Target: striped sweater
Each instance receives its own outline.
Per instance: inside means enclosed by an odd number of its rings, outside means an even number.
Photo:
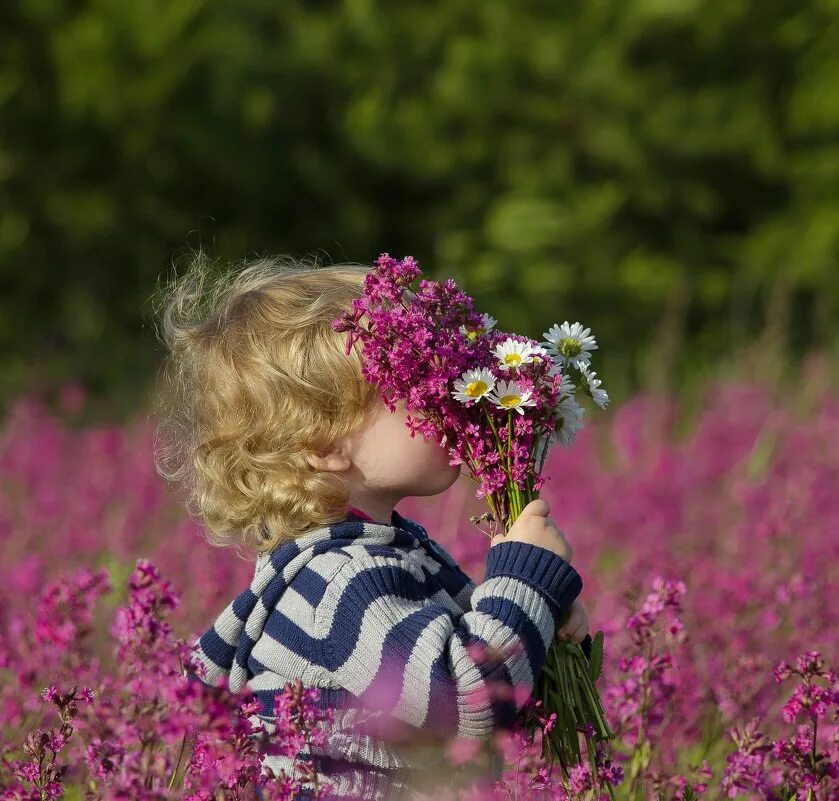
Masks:
[[[335,711],[326,744],[297,755],[314,760],[319,780],[333,785],[328,799],[425,799],[418,787],[424,765],[440,765],[439,745],[454,736],[482,739],[510,726],[517,710],[524,705],[543,665],[558,623],[582,588],[582,579],[571,564],[545,548],[517,541],[501,542],[488,550],[485,579],[477,586],[421,525],[393,510],[390,525],[375,521],[352,507],[343,521],[313,529],[257,558],[253,580],[223,611],[195,643],[197,656],[208,670],[202,681],[213,686],[224,675],[234,693],[243,688],[255,693],[263,706],[255,722],[272,733],[274,695],[297,677],[305,687],[320,688],[320,704]],[[261,764],[294,776],[294,759],[264,754]],[[587,653],[592,640],[588,636],[582,644]]]

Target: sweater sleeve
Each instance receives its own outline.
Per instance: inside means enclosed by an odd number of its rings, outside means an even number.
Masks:
[[[572,565],[548,549],[515,540],[494,545],[487,554],[485,580],[472,591],[469,611],[454,616],[450,606],[428,600],[430,593],[421,569],[398,554],[356,556],[343,565],[328,586],[315,615],[321,647],[321,659],[331,677],[360,700],[365,708],[375,710],[391,725],[437,737],[483,738],[511,725],[517,711],[526,703],[542,668],[559,620],[582,589],[582,579]]]

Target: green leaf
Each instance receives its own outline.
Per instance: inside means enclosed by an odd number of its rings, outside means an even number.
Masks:
[[[593,638],[591,653],[591,658],[589,661],[589,674],[593,683],[595,683],[602,673],[603,659],[603,649],[604,635],[602,630],[597,632]]]

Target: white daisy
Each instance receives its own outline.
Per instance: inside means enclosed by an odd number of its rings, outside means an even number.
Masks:
[[[474,341],[477,337],[490,331],[495,325],[497,321],[489,315],[485,313],[482,316],[482,323],[476,328],[468,327],[461,325],[458,331],[470,341]]]
[[[579,369],[587,383],[583,388],[586,394],[590,396],[597,405],[604,409],[609,402],[609,398],[605,390],[599,388],[602,381],[596,378],[597,373],[594,371],[589,371],[589,364],[582,364]]]
[[[464,403],[475,401],[487,395],[494,387],[496,383],[496,378],[490,371],[484,368],[465,371],[460,378],[454,381],[454,390],[451,394],[458,400]]]
[[[521,387],[514,381],[508,382],[503,380],[499,380],[494,391],[487,396],[495,405],[502,408],[513,409],[523,416],[524,412],[522,407],[527,406],[535,406],[535,401],[531,397],[532,393],[531,390],[522,391]]]
[[[543,334],[547,342],[548,348],[551,353],[561,359],[563,364],[567,363],[575,367],[590,360],[590,351],[598,347],[594,337],[590,335],[590,328],[583,328],[578,321],[570,325],[566,320],[561,326],[555,325]]]
[[[530,348],[531,361],[536,363],[549,360],[549,353],[542,345],[531,345]]]
[[[585,413],[585,409],[579,405],[575,399],[569,396],[562,399],[557,405],[554,410],[557,416],[553,437],[562,445],[572,445],[577,432],[582,426],[582,419]]]
[[[569,376],[561,372],[562,368],[562,362],[552,361],[548,371],[548,376],[552,378],[554,375],[559,374],[561,378],[560,391],[560,396],[568,395],[572,395],[576,389],[574,384],[570,380]]]
[[[519,367],[521,365],[533,361],[534,348],[531,344],[514,340],[509,337],[502,343],[495,346],[494,353],[499,362],[499,368],[503,370],[508,370]]]

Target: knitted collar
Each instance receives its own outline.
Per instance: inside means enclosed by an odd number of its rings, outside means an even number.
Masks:
[[[427,531],[418,523],[393,509],[390,523],[375,521],[360,509],[349,507],[343,520],[320,526],[303,533],[293,540],[276,546],[273,551],[261,554],[256,559],[255,576],[265,564],[270,562],[278,572],[303,552],[312,549],[317,553],[351,544],[385,544],[412,549],[418,547],[421,541],[428,541]]]
[[[348,520],[357,520],[378,525],[387,525],[408,530],[422,538],[427,538],[427,534],[424,528],[414,521],[401,515],[394,509],[391,514],[390,522],[386,524],[376,520],[358,508],[350,506],[347,511],[346,516]]]

